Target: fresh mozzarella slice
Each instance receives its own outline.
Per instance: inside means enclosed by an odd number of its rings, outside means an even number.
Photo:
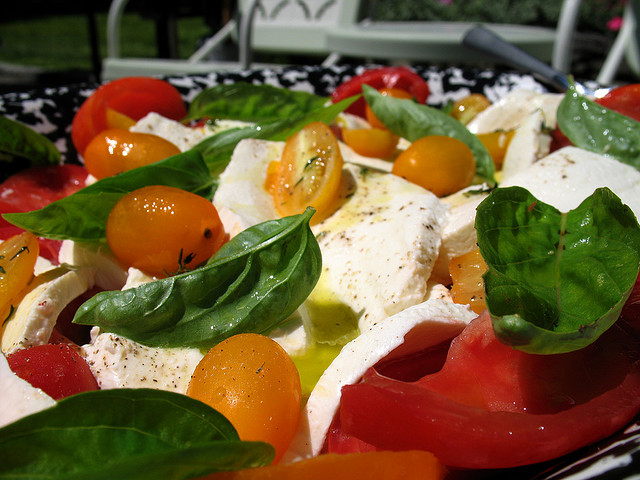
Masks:
[[[127,280],[127,269],[121,265],[105,244],[95,243],[80,243],[69,240],[63,240],[59,255],[59,260],[61,264],[65,264],[90,268],[95,269],[95,284],[99,287],[105,290],[116,290],[121,289]]]
[[[466,127],[473,133],[487,133],[499,130],[511,130],[520,126],[532,112],[539,110],[543,111],[545,127],[555,128],[557,108],[564,95],[558,94],[541,93],[525,90],[515,90],[502,98],[476,116]]]
[[[345,346],[324,373],[313,390],[303,411],[298,431],[283,461],[290,462],[317,455],[321,450],[328,430],[338,408],[342,387],[357,382],[368,369],[383,359],[398,358],[437,345],[458,335],[476,315],[468,307],[441,300],[430,300],[411,307],[363,330],[359,336]]]
[[[505,153],[502,170],[502,181],[512,176],[525,169],[549,153],[551,137],[545,130],[544,123],[545,119],[542,110],[534,110],[515,131],[513,136]]]
[[[280,159],[284,143],[250,139],[240,141],[234,150],[229,164],[225,170],[220,176],[219,186],[215,194],[213,202],[218,210],[226,209],[235,215],[235,226],[224,224],[226,231],[239,228],[243,230],[253,225],[279,217],[272,196],[264,189],[268,165],[272,162]]]
[[[150,276],[138,269],[130,267],[127,272],[127,280],[125,284],[122,288],[122,290],[133,288],[152,281],[156,280],[158,278]]]
[[[1,341],[1,348],[3,353],[8,354],[16,350],[47,343],[60,313],[69,303],[81,294],[93,287],[95,271],[89,268],[81,267],[70,269],[65,266],[48,271],[35,278],[33,282],[33,287],[22,299],[9,319],[5,324]]]
[[[205,129],[192,128],[184,125],[179,122],[164,117],[154,112],[152,112],[141,119],[133,126],[129,130],[133,132],[153,134],[161,137],[177,146],[182,151],[187,151],[212,133]]]
[[[359,316],[359,327],[363,331],[373,324],[412,305],[422,302],[427,294],[427,282],[438,254],[442,232],[447,216],[447,207],[434,195],[422,188],[396,176],[367,170],[348,164],[343,171],[343,177],[351,186],[340,208],[332,215],[312,228],[318,239],[323,258],[323,272],[319,284],[325,286],[332,298],[346,305]]]
[[[56,401],[40,389],[34,387],[26,381],[14,374],[11,370],[5,356],[0,354],[0,390],[2,393],[2,408],[0,408],[0,427],[10,424],[24,417],[56,405]]]
[[[203,356],[199,349],[191,348],[158,348],[148,347],[123,337],[110,333],[99,333],[95,327],[92,331],[92,342],[81,347],[84,356],[101,389],[124,388],[150,388],[185,393],[192,374]]]
[[[640,171],[628,165],[611,158],[574,147],[566,147],[547,156],[526,169],[504,181],[500,187],[517,185],[526,188],[539,200],[549,204],[564,212],[574,209],[598,187],[608,187],[626,204],[632,209],[636,216],[640,218]]]
[[[392,161],[364,156],[357,153],[350,147],[346,144],[342,142],[339,142],[340,149],[344,162],[379,171],[390,173],[392,169],[393,165]]]

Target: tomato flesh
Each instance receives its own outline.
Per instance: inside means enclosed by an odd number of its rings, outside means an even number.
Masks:
[[[78,393],[98,389],[97,383],[87,363],[74,348],[66,344],[55,345],[47,344],[19,350],[6,356],[12,371],[21,378],[33,386],[42,390],[56,400]]]
[[[180,120],[186,116],[187,112],[182,98],[178,90],[166,81],[149,77],[126,77],[114,80],[99,87],[81,106],[73,118],[71,129],[72,142],[79,153],[83,154],[90,141],[99,133],[108,128],[121,128],[129,123],[123,116],[135,122],[151,112],[155,112],[169,119]],[[121,115],[109,115],[109,109]]]
[[[463,468],[508,468],[550,460],[606,437],[625,425],[640,411],[640,367],[636,364],[640,347],[638,339],[623,322],[619,322],[592,345],[579,351],[560,355],[530,355],[503,345],[495,337],[488,314],[486,312],[468,326],[452,343],[447,360],[441,370],[410,384],[382,376],[371,368],[361,383],[343,388],[340,410],[340,427],[344,435],[353,436],[380,449],[422,449],[433,452],[446,465]]]
[[[332,101],[336,103],[346,98],[357,95],[362,93],[362,85],[365,84],[379,90],[383,88],[394,88],[408,92],[418,103],[426,103],[428,97],[430,92],[429,87],[425,80],[419,75],[409,68],[402,66],[396,66],[392,67],[382,67],[369,70],[344,82],[335,89],[331,96]],[[366,103],[364,98],[359,98],[346,109],[346,112],[366,118]]]

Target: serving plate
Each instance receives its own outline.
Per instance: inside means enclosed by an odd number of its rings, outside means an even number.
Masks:
[[[640,417],[623,431],[603,441],[546,464],[501,471],[488,471],[481,478],[549,480],[624,479],[640,479]],[[71,120],[81,104],[96,88],[98,84],[77,84],[61,87],[36,89],[28,92],[9,93],[0,95],[0,114],[21,122],[46,136],[54,142],[62,154],[63,162],[74,163],[81,162],[70,138]],[[188,102],[204,89],[222,83],[246,82],[271,85],[328,96],[338,84],[349,78],[360,73],[373,65],[345,65],[332,67],[310,66],[301,66],[231,72],[214,72],[204,75],[169,76],[164,78],[178,89]],[[415,70],[428,81],[431,91],[428,104],[435,107],[441,107],[470,93],[483,93],[493,102],[515,89],[526,89],[543,92],[548,90],[532,76],[513,72],[480,69],[442,68],[431,66],[415,66]],[[477,471],[470,477],[460,471],[461,478],[477,478]]]

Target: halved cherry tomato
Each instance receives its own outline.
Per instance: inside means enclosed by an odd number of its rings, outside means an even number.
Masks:
[[[475,160],[472,152],[468,146],[461,141],[451,137],[436,135],[431,135],[417,140],[397,157],[392,168],[392,173],[429,190],[439,197],[451,194],[470,185],[475,177]]]
[[[404,90],[397,88],[383,88],[378,90],[379,93],[384,96],[390,96],[394,98],[405,99],[413,99],[412,94]],[[365,115],[367,120],[372,128],[386,129],[386,127],[375,115],[369,106],[370,105],[366,105],[365,110]]]
[[[132,132],[121,129],[107,129],[95,136],[86,148],[84,155],[85,165],[90,174],[99,179],[112,176],[122,172],[153,163],[180,153],[179,148],[172,143],[158,136],[152,134]]]
[[[449,271],[452,281],[451,295],[454,302],[461,304],[468,304],[475,313],[480,314],[486,307],[483,275],[487,270],[487,266],[478,249],[477,248],[467,253],[451,259],[449,266]]]
[[[496,170],[501,169],[507,149],[515,132],[513,129],[509,131],[498,131],[477,135],[478,138],[487,149],[492,158]]]
[[[13,175],[0,184],[0,214],[19,212],[25,212],[41,208],[54,201],[72,194],[85,186],[88,174],[85,168],[79,165],[65,164],[66,165],[34,167],[24,170]],[[57,264],[58,260],[58,253],[61,241],[39,238],[40,255]],[[23,231],[0,217],[0,240],[6,239]]]
[[[331,96],[332,101],[335,103],[346,98],[362,93],[362,85],[365,84],[379,90],[383,88],[395,88],[406,91],[419,103],[426,103],[428,97],[430,92],[429,87],[425,80],[419,75],[409,68],[402,66],[395,66],[393,67],[382,67],[369,70],[344,82],[335,89]],[[352,104],[346,111],[349,113],[365,118],[366,103],[364,99],[360,98]]]
[[[299,421],[301,402],[301,386],[298,372],[293,362],[286,352],[278,343],[266,336],[251,333],[232,336],[209,350],[197,367],[188,386],[187,395],[202,401],[219,411],[233,424],[242,440],[267,442],[274,446],[276,452],[274,463],[278,462],[288,447],[295,434]]]
[[[284,465],[275,465],[214,474],[207,476],[205,480],[297,480],[301,479],[310,480],[350,480],[354,479],[365,480],[381,479],[388,480],[442,480],[446,475],[446,470],[436,457],[425,451],[409,451],[401,452],[381,451],[375,452],[339,455],[335,454],[327,454]]]
[[[486,96],[478,93],[473,93],[455,101],[450,115],[458,120],[465,125],[471,121],[477,114],[489,107],[491,103]]]
[[[8,239],[0,244],[0,322],[4,322],[11,310],[12,301],[27,285],[33,277],[34,273],[34,267],[39,254],[39,246],[37,238],[32,234],[28,232],[23,232]],[[0,333],[4,325],[0,323]]]
[[[115,205],[107,218],[106,235],[109,246],[115,255],[124,265],[134,267],[154,276],[163,277],[195,268],[205,262],[225,243],[228,238],[216,209],[210,201],[198,195],[174,187],[154,185],[134,190],[121,198]]]
[[[511,348],[499,342],[494,335],[490,317],[486,311],[453,340],[442,369],[415,382],[408,383],[381,376],[372,368],[361,383],[343,388],[339,415],[340,427],[344,435],[350,435],[381,449],[423,449],[434,453],[445,465],[464,468],[506,468],[546,461],[568,453],[610,435],[628,423],[640,410],[640,366],[637,361],[640,350],[639,338],[623,321],[619,321],[590,346],[571,353],[555,355],[532,355]]]
[[[56,400],[78,393],[98,389],[97,383],[86,361],[80,356],[76,350],[69,345],[65,344],[54,345],[46,344],[19,350],[7,356],[7,360],[12,371],[21,378],[33,386],[42,390]]]
[[[273,195],[275,206],[281,216],[285,216],[302,213],[306,207],[311,206],[317,210],[311,222],[316,223],[330,212],[339,190],[342,168],[344,163],[336,137],[328,126],[319,122],[312,122],[287,139],[281,158],[278,162],[270,167],[264,187]]]
[[[79,153],[83,154],[86,147],[97,134],[108,128],[128,128],[132,122],[140,119],[151,112],[156,112],[165,117],[175,120],[180,120],[186,116],[187,112],[182,98],[178,90],[166,81],[149,77],[127,77],[114,80],[99,87],[81,106],[73,118],[71,129],[71,135],[73,143]]]
[[[387,129],[371,128],[363,129],[343,129],[342,136],[345,143],[357,153],[364,156],[384,159],[392,155],[395,150],[398,143],[399,137]]]

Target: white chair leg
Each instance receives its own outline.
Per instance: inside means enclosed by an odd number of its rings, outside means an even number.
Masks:
[[[630,9],[632,7],[626,6],[622,26],[610,50],[596,79],[599,84],[606,85],[611,84],[619,68],[629,43],[634,41],[635,25],[635,20]]]
[[[188,63],[196,63],[202,60],[224,41],[229,38],[234,29],[236,28],[237,24],[235,20],[230,20],[215,34],[211,37],[195,52],[187,59]]]
[[[575,32],[582,0],[564,0],[556,30],[557,34],[552,55],[552,65],[555,69],[570,74],[573,49],[574,36]]]
[[[107,20],[107,56],[113,58],[120,57],[120,27],[124,11],[129,0],[113,0],[109,8]]]

